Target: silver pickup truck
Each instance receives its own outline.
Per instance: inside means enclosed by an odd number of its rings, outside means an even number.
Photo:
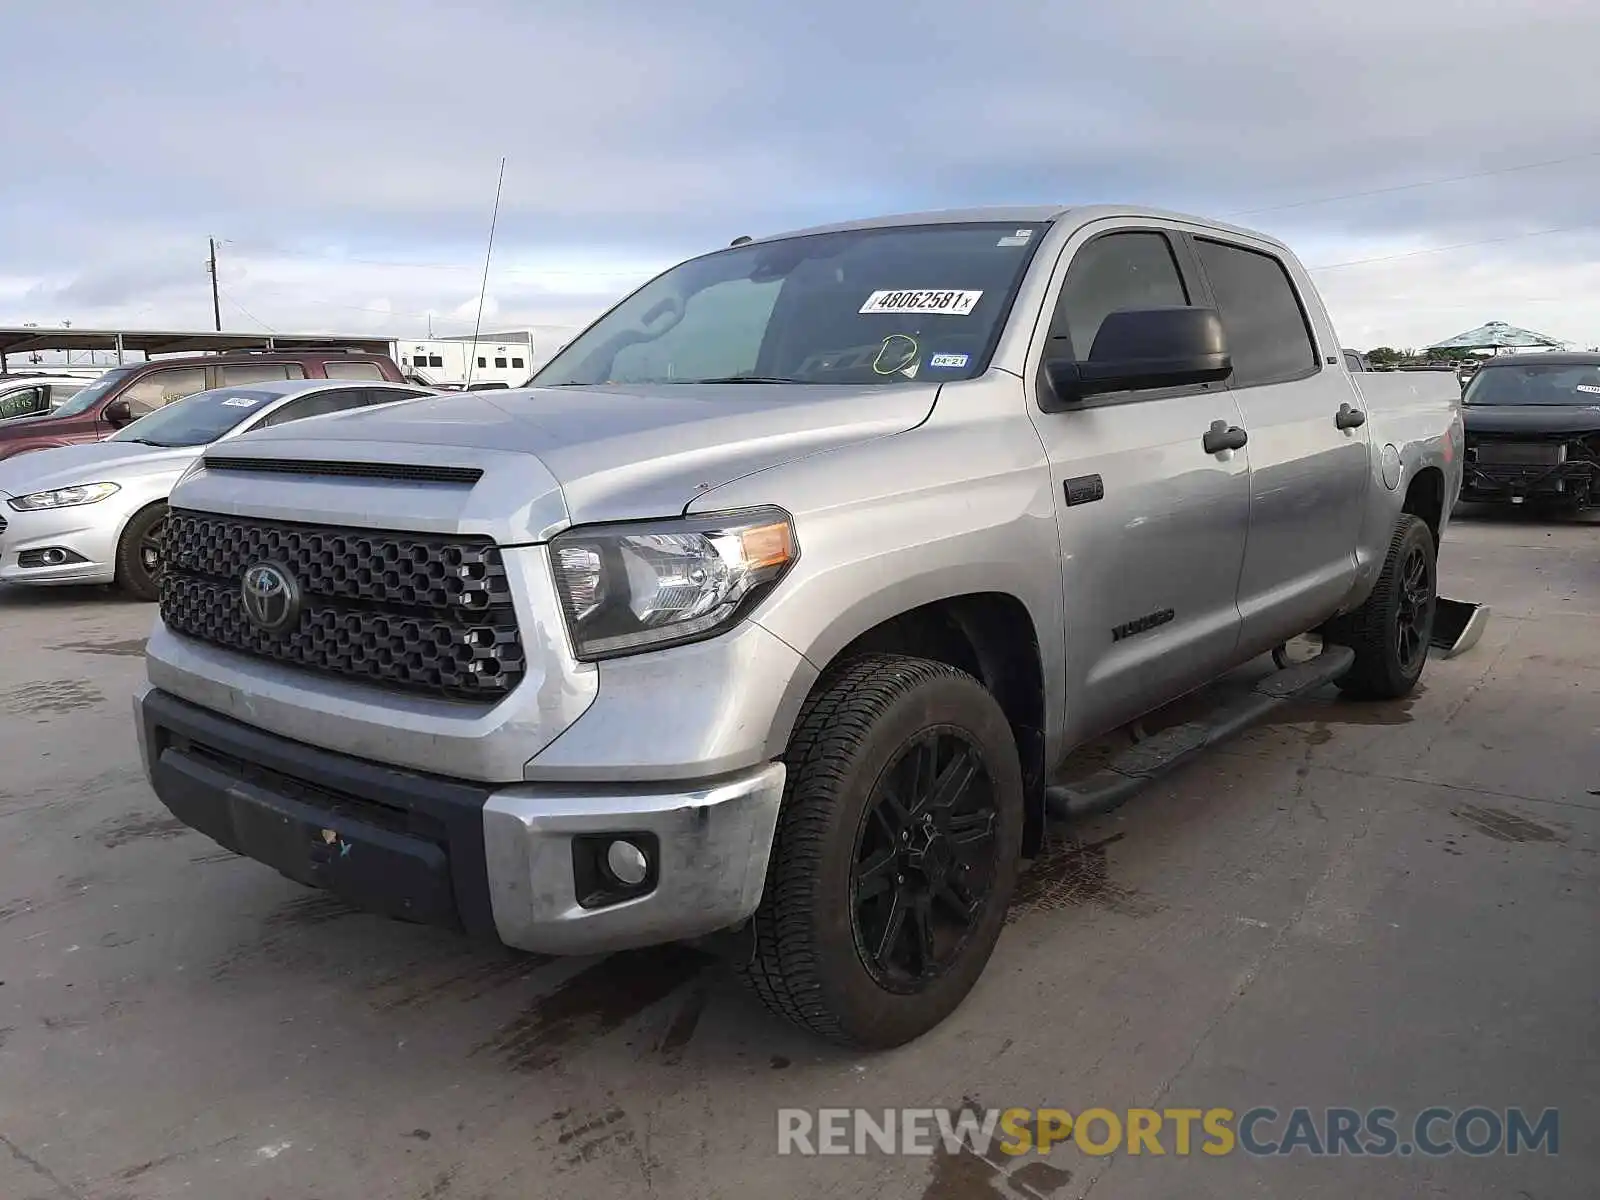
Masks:
[[[960,1004],[991,956],[1020,865],[1043,839],[1048,813],[1099,808],[1283,696],[1320,683],[1378,699],[1413,689],[1429,652],[1438,543],[1461,483],[1459,390],[1452,376],[1351,374],[1319,296],[1295,256],[1273,239],[1206,220],[1126,207],[989,209],[856,222],[740,243],[669,269],[606,313],[519,390],[434,397],[256,432],[209,451],[174,490],[163,549],[159,613],[135,710],[150,782],[172,813],[227,847],[367,908],[536,951],[581,954],[717,934],[767,1006],[826,1038],[866,1047],[900,1044],[929,1029]],[[1321,655],[1284,668],[1213,722],[1168,730],[1087,779],[1062,784],[1058,769],[1076,748],[1309,631],[1322,635]]]

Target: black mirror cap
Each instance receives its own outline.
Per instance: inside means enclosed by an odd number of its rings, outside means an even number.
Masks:
[[[1056,360],[1046,363],[1046,373],[1059,401],[1066,405],[1090,396],[1113,392],[1143,390],[1224,381],[1233,370],[1221,319],[1214,309],[1176,306],[1112,312],[1104,319],[1086,361]]]
[[[125,399],[118,398],[109,402],[102,411],[103,418],[107,423],[119,428],[132,422],[133,416],[129,402]]]

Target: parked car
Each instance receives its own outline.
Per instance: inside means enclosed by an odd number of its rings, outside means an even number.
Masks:
[[[735,968],[775,1013],[849,1045],[894,1046],[935,1026],[969,993],[999,937],[1021,860],[1040,848],[1046,813],[1098,809],[1283,698],[1331,681],[1356,697],[1404,696],[1424,671],[1435,611],[1435,555],[1460,485],[1460,392],[1451,376],[1349,373],[1322,301],[1299,261],[1278,241],[1230,226],[1141,209],[987,209],[852,223],[727,247],[664,272],[593,323],[518,392],[452,395],[255,434],[203,459],[172,495],[160,611],[135,709],[153,789],[175,816],[229,848],[372,909],[548,953],[588,953],[728,932]],[[1323,653],[1076,783],[1051,783],[1069,752],[1309,630],[1323,634]]]
[[[0,423],[50,413],[64,404],[90,383],[93,378],[31,374],[0,377]]]
[[[1483,362],[1462,396],[1466,434],[1465,471],[1462,499],[1475,502],[1529,503],[1574,510],[1600,503],[1600,353],[1546,353],[1495,357]]]
[[[208,447],[234,439],[254,429],[273,428],[310,417],[434,394],[408,386],[373,381],[359,384],[323,379],[301,379],[211,390],[177,400],[150,413],[101,442],[45,449],[0,463],[0,582],[26,585],[116,583],[137,599],[156,599],[160,562],[159,551],[168,495],[179,477]]]
[[[300,378],[405,382],[397,365],[387,356],[327,350],[323,351],[255,352],[164,358],[112,368],[51,413],[0,423],[0,460],[28,451],[100,440],[169,402],[212,388]]]

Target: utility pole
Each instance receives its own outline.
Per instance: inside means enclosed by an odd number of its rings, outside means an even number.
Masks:
[[[216,331],[221,332],[219,292],[218,285],[216,254],[216,242],[215,237],[208,238],[210,252],[208,268],[211,279],[211,287],[214,315],[214,327]]]

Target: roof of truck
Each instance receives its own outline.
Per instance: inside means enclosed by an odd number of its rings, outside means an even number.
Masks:
[[[1056,221],[1070,213],[1078,224],[1108,218],[1140,217],[1192,223],[1234,233],[1281,246],[1277,240],[1258,231],[1195,215],[1136,205],[1105,204],[1069,206],[1054,205],[975,207],[888,215],[811,227],[755,238],[759,242],[824,233],[897,226],[960,223],[1032,224]]]

